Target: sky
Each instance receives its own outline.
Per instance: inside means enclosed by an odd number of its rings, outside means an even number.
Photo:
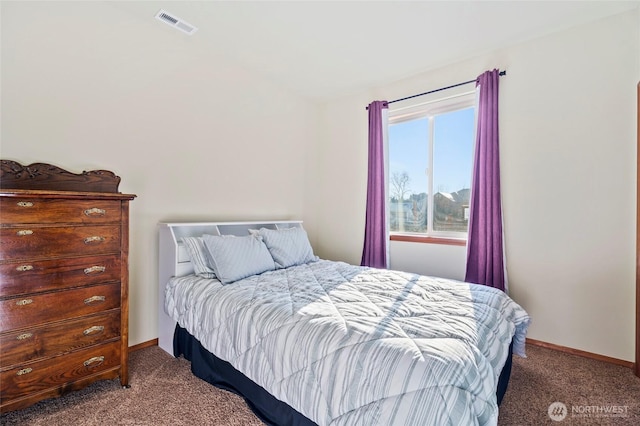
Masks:
[[[473,156],[474,130],[474,108],[465,109],[434,116],[434,192],[453,192],[470,187]],[[427,171],[429,164],[427,139],[429,135],[428,124],[428,117],[394,124],[389,126],[389,172],[391,177],[395,172],[401,173],[406,170],[410,178],[409,187],[413,193],[427,192]],[[390,186],[391,196],[394,188]]]

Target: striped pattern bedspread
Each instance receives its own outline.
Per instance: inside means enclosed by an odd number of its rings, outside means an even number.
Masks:
[[[191,276],[171,279],[166,288],[166,311],[184,328],[197,338],[205,348],[234,367],[277,398],[320,425],[497,425],[498,411],[495,393],[499,375],[508,355],[508,347],[513,337],[515,353],[524,356],[524,339],[530,318],[523,309],[502,292],[488,287],[388,270],[379,270],[330,261],[319,261],[252,276],[225,286],[216,281]]]

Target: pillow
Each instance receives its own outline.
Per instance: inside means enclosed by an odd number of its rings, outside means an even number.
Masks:
[[[183,237],[182,240],[186,248],[194,268],[195,274],[201,277],[210,279],[217,278],[214,271],[209,264],[207,250],[201,237]]]
[[[318,260],[318,257],[314,255],[311,245],[310,245],[306,231],[300,227],[293,227],[284,229],[274,230],[263,228],[259,229],[259,234],[263,239],[272,256],[277,268],[284,268],[299,265]]]
[[[239,237],[233,236],[217,236],[205,234],[203,240],[206,248],[209,255],[209,259],[217,277],[224,284],[229,284],[246,277],[275,269],[275,263],[261,237],[252,235]]]

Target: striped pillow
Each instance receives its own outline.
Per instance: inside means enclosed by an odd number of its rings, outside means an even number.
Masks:
[[[203,240],[209,254],[212,266],[218,279],[224,284],[229,284],[241,279],[275,269],[276,267],[270,254],[261,237],[252,235],[239,237],[227,235],[217,236],[205,234]]]
[[[194,268],[195,274],[203,278],[208,278],[212,279],[216,278],[215,272],[209,264],[206,249],[202,237],[183,237],[182,240],[186,248]]]
[[[314,255],[313,250],[308,239],[306,231],[300,227],[295,227],[277,230],[273,230],[262,227],[259,231],[259,235],[263,237],[265,243],[275,262],[277,268],[284,268],[304,264],[318,260],[318,257]]]

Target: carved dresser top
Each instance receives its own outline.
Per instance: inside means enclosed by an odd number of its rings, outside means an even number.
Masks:
[[[17,162],[9,160],[0,160],[0,188],[5,189],[36,190],[88,192],[118,193],[118,188],[121,178],[109,170],[101,170],[85,171],[79,174],[73,173],[54,165],[43,163],[35,163],[25,166]]]

